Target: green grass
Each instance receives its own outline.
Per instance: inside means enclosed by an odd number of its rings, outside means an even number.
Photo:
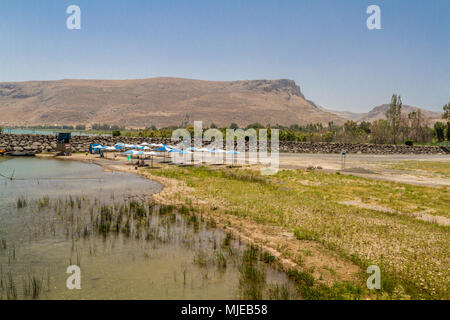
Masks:
[[[379,266],[389,283],[380,294],[381,298],[396,297],[398,292],[404,292],[405,297],[432,299],[449,298],[448,285],[450,278],[448,267],[448,254],[450,247],[449,228],[427,223],[403,214],[382,212],[340,204],[342,200],[360,199],[364,202],[374,203],[405,212],[428,210],[433,214],[449,216],[450,197],[448,188],[431,188],[384,181],[377,181],[352,176],[331,174],[311,171],[298,171],[282,170],[276,176],[264,177],[255,171],[235,169],[231,170],[214,170],[206,168],[171,167],[151,172],[153,174],[181,180],[195,190],[193,195],[207,201],[219,202],[226,208],[225,213],[252,220],[262,224],[281,226],[292,231],[299,241],[317,241],[361,266],[363,270],[371,263]],[[340,297],[348,286],[336,283],[336,287],[319,288],[325,296]],[[321,292],[307,290],[312,297]],[[350,288],[359,294],[359,289]]]

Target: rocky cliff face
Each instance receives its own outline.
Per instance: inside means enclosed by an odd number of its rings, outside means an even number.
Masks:
[[[262,92],[266,92],[268,93],[272,92],[279,93],[285,93],[291,95],[297,96],[305,100],[305,98],[301,91],[300,87],[293,80],[283,79],[278,80],[259,80],[247,81],[243,84],[250,90],[258,90]]]

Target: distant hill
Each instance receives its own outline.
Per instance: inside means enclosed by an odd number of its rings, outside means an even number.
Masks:
[[[386,119],[386,113],[389,108],[389,104],[385,104],[375,107],[370,111],[366,113],[356,113],[345,111],[340,111],[326,110],[333,113],[348,120],[352,120],[358,122],[366,121],[371,122],[381,119]],[[442,121],[441,117],[443,113],[431,111],[421,108],[407,105],[403,105],[402,110],[402,114],[408,114],[414,111],[422,110],[421,111],[424,117],[429,123],[431,125],[438,121]]]
[[[172,125],[177,126],[191,123],[201,119],[206,127],[213,123],[219,126],[227,126],[233,123],[244,126],[252,123],[290,125],[333,121],[338,124],[346,122],[341,116],[319,108],[306,99],[294,81],[285,79],[279,80],[258,80],[223,82],[170,78],[152,78],[139,80],[71,80],[0,83],[0,125],[7,126],[19,125],[23,126],[40,125],[69,125],[103,123],[133,128],[141,128],[154,125],[160,127]]]
[[[365,121],[371,122],[377,120],[382,119],[386,119],[386,113],[389,108],[389,104],[383,104],[372,109],[370,112],[361,114],[357,119],[358,122]],[[442,113],[430,111],[422,108],[406,105],[402,105],[402,113],[407,114],[416,111],[420,110],[425,118],[431,123],[441,120]]]

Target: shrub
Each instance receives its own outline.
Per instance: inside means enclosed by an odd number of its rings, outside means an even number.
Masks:
[[[112,136],[117,137],[117,136],[121,136],[121,134],[120,130],[115,130],[112,132]]]
[[[413,146],[413,141],[411,140],[406,140],[405,143],[405,145],[409,146]]]

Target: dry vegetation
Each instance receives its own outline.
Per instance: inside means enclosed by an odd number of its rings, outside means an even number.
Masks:
[[[430,161],[402,161],[402,162],[390,165],[389,167],[393,169],[405,171],[415,171],[417,172],[444,178],[450,178],[450,165],[448,162]]]
[[[207,211],[222,221],[228,221],[228,227],[239,229],[251,239],[267,237],[259,242],[265,244],[286,261],[294,262],[296,269],[315,279],[316,284],[303,291],[303,295],[312,298],[406,298],[449,299],[448,285],[450,280],[448,252],[449,248],[449,227],[416,219],[415,213],[422,212],[441,217],[449,217],[450,196],[448,187],[432,188],[312,171],[284,170],[272,177],[262,177],[257,171],[238,169],[220,169],[168,166],[157,170],[142,170],[145,175],[168,181],[177,180],[188,188],[189,192],[179,187],[173,190],[179,203],[196,201],[194,205],[209,207]],[[377,264],[382,269],[382,290],[375,293],[364,289],[368,275],[364,273],[367,265]],[[372,206],[363,208],[341,202],[355,200]],[[343,265],[352,272],[346,276],[342,269]],[[261,230],[273,230],[265,235]],[[379,210],[380,206],[389,210]]]

